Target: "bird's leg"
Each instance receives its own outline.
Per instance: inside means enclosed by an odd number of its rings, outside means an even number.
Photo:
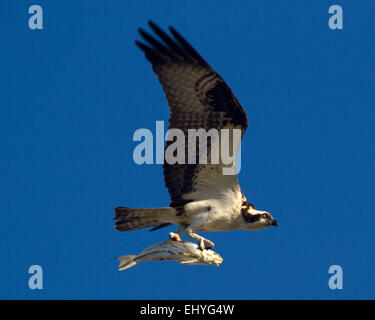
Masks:
[[[169,238],[172,240],[178,241],[182,241],[181,238],[182,234],[184,233],[187,226],[182,224],[183,225],[179,225],[177,232],[177,234],[172,232],[169,233]]]
[[[184,224],[180,224],[177,231],[177,234],[181,237],[185,231],[187,227],[188,226]]]
[[[214,243],[195,233],[188,227],[185,231],[188,237],[198,241],[198,244],[201,250],[208,249],[210,249],[214,247]]]

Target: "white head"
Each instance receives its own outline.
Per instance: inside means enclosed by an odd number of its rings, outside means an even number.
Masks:
[[[260,230],[266,228],[270,226],[278,226],[278,222],[272,216],[269,212],[265,211],[256,210],[255,207],[246,201],[244,202],[241,210],[243,221],[243,229],[248,230]]]

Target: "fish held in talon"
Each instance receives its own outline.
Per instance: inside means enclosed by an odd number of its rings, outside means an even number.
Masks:
[[[170,235],[170,239],[152,246],[144,250],[139,255],[126,255],[116,258],[121,261],[118,270],[124,270],[142,262],[152,260],[160,261],[167,260],[171,260],[176,261],[182,264],[193,265],[210,265],[219,266],[224,259],[214,251],[205,249],[201,250],[198,244],[186,241],[182,241],[174,234]]]

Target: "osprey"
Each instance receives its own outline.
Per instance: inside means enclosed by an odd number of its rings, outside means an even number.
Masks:
[[[216,164],[211,161],[204,164],[187,162],[171,164],[165,162],[163,166],[165,184],[170,194],[171,202],[169,207],[153,208],[135,208],[119,207],[115,209],[115,229],[119,231],[127,231],[150,227],[152,231],[171,224],[177,224],[180,237],[184,233],[189,237],[196,240],[202,250],[212,248],[215,244],[194,232],[225,231],[237,229],[252,230],[258,230],[279,224],[268,212],[256,210],[255,206],[249,203],[241,191],[236,174],[228,175],[223,174],[224,165],[221,160]],[[157,39],[142,29],[138,29],[145,42],[135,41],[136,45],[142,50],[157,76],[164,90],[170,109],[169,129],[180,129],[186,136],[185,152],[188,148],[187,135],[189,129],[203,129],[207,131],[213,128],[219,130],[228,128],[231,133],[235,129],[240,129],[242,138],[248,124],[246,113],[224,81],[186,40],[173,28],[168,27],[174,39],[149,20],[149,26],[160,39]],[[166,143],[166,150],[172,141]],[[206,148],[209,152],[211,144]]]

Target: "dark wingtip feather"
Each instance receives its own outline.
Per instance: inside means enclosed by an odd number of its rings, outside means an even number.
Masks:
[[[138,40],[135,40],[134,42],[136,45],[137,46],[143,51],[145,52],[149,49],[151,49],[143,43]]]
[[[147,59],[152,63],[164,63],[165,61],[165,60],[162,55],[163,54],[160,54],[155,50],[151,48],[142,42],[138,40],[135,40],[135,44],[144,52]]]
[[[144,40],[155,49],[159,52],[163,54],[172,58],[174,57],[173,53],[164,45],[152,36],[147,32],[142,29],[143,28],[138,28],[138,31]]]
[[[213,71],[209,65],[195,49],[171,26],[168,27],[172,35],[168,34],[159,27],[156,23],[151,20],[148,20],[148,25],[157,36],[156,38],[141,28],[137,28],[144,41],[145,39],[146,44],[136,40],[136,45],[143,51],[144,51],[148,60],[153,63],[164,63],[171,60],[177,61],[181,59],[187,61],[199,64],[212,71]]]
[[[165,44],[177,54],[185,58],[186,59],[188,59],[188,57],[185,53],[183,49],[176,43],[174,39],[161,29],[160,27],[150,20],[149,21],[148,23],[151,28],[160,38]]]
[[[205,66],[209,67],[208,63],[204,60],[200,54],[196,51],[184,37],[171,26],[168,27],[170,31],[175,38],[182,47],[182,48],[186,50],[190,56],[191,56],[197,61],[201,64]]]
[[[155,27],[158,28],[158,27],[155,22],[153,22],[150,18],[147,23],[148,23],[148,24],[151,28]]]

